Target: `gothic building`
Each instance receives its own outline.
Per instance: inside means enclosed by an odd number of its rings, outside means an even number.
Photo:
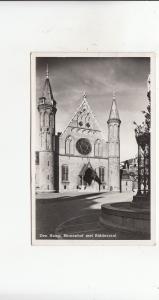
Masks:
[[[36,187],[36,191],[42,192],[89,191],[120,191],[120,120],[116,102],[114,95],[113,98],[108,121],[108,141],[106,141],[99,127],[96,119],[88,103],[86,94],[84,94],[81,104],[67,126],[62,133],[56,134],[56,114],[57,110],[55,101],[50,83],[48,71],[41,96],[37,101],[38,135],[38,139],[36,155],[36,175],[35,179]]]

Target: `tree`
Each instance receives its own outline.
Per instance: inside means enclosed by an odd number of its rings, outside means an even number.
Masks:
[[[151,125],[151,91],[150,87],[151,79],[150,81],[150,76],[149,74],[148,81],[148,89],[147,96],[148,104],[145,111],[144,109],[142,112],[144,114],[145,118],[144,122],[142,122],[142,125],[139,125],[135,122],[132,123],[136,126],[135,130],[135,133],[138,134],[142,133],[143,135],[144,131],[146,133],[150,133]]]

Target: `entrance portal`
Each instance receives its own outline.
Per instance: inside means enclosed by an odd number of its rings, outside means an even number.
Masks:
[[[78,187],[79,190],[92,191],[99,191],[100,189],[100,185],[101,183],[99,178],[96,172],[92,167],[90,163],[86,164],[88,165],[84,165],[79,175],[80,179],[80,183]]]
[[[93,179],[94,181],[95,177],[95,171],[91,168],[87,168],[85,172],[85,174],[83,178],[85,183],[89,185],[90,186],[92,182]]]

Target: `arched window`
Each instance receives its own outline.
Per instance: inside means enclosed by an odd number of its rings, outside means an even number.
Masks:
[[[69,152],[70,146],[69,148],[70,144],[70,141],[68,137],[65,141],[65,153],[68,154],[69,154]]]
[[[43,113],[41,111],[40,116],[40,126],[42,129],[43,125]]]
[[[118,124],[114,124],[114,130],[113,135],[114,133],[114,139],[118,139]]]
[[[62,182],[65,182],[69,180],[68,167],[68,165],[62,165]]]
[[[109,138],[112,139],[114,138],[114,126],[112,125],[110,125],[109,130]]]
[[[99,177],[102,184],[105,180],[105,169],[102,165],[100,168],[99,166]]]
[[[35,164],[38,165],[39,165],[39,151],[36,151],[35,154]]]
[[[51,146],[50,135],[50,134],[48,131],[46,134],[46,149],[49,150]]]
[[[49,123],[49,125],[52,129],[54,126],[54,121],[53,114],[50,114]]]
[[[44,114],[44,125],[45,127],[49,127],[49,115],[46,111]]]
[[[99,156],[102,156],[102,145],[101,141],[98,145],[98,150]]]
[[[98,139],[95,143],[94,148],[94,155],[97,156],[98,156],[98,147],[99,141]]]
[[[102,156],[102,152],[103,148],[102,150],[102,144],[100,140],[98,140],[100,139],[96,140],[94,147],[94,155],[97,156]]]
[[[65,145],[65,153],[71,155],[69,154],[73,154],[74,147],[73,142],[73,140],[71,136],[70,136],[66,138]]]
[[[72,154],[73,154],[73,149],[74,151],[73,146],[73,140],[71,138],[70,143],[69,147],[70,145],[69,153]]]

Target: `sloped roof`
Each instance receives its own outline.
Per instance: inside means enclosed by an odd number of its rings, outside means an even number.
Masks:
[[[109,119],[109,120],[113,119],[120,120],[119,113],[117,107],[117,105],[115,97],[113,97],[112,105],[110,110]]]
[[[130,179],[129,172],[125,169],[123,169],[122,172],[122,179],[128,179],[129,180]]]
[[[56,102],[53,96],[52,88],[50,82],[48,69],[48,65],[47,64],[46,76],[43,89],[42,93],[42,97],[38,98],[40,99],[45,98],[45,103],[49,104],[53,105],[51,104],[56,104]]]

